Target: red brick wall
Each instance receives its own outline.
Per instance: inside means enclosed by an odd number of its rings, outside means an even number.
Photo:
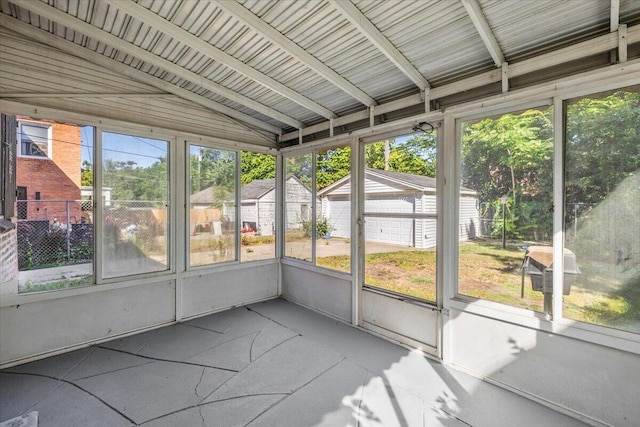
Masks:
[[[52,222],[55,217],[62,223],[66,223],[66,204],[60,201],[67,200],[80,200],[81,196],[81,127],[74,125],[52,123],[52,145],[51,149],[52,159],[46,158],[30,158],[18,156],[16,170],[16,186],[27,187],[27,200],[35,200],[36,192],[40,192],[40,202],[27,202],[27,219],[48,219]],[[70,203],[70,222],[80,222],[80,203]],[[61,202],[49,202],[55,200]]]

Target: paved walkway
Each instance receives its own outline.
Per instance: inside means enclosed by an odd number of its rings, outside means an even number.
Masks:
[[[213,315],[0,371],[0,422],[36,410],[41,427],[65,426],[173,426],[385,426],[581,426],[578,422],[504,390],[457,371],[447,369],[421,355],[282,300],[274,300]]]

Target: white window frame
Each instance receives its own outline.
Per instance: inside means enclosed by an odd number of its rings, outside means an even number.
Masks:
[[[354,272],[354,253],[352,244],[350,269],[349,273],[317,265],[317,217],[318,213],[317,192],[317,152],[326,150],[349,147],[351,151],[351,180],[356,179],[353,159],[358,156],[358,152],[350,142],[351,138],[342,137],[326,141],[322,141],[318,144],[309,144],[302,147],[294,146],[280,150],[283,160],[281,184],[282,192],[282,206],[286,206],[286,183],[287,178],[286,167],[286,159],[290,157],[300,157],[311,154],[312,172],[311,199],[309,212],[311,224],[311,260],[307,260],[286,256],[286,238],[285,234],[286,226],[286,207],[282,211],[282,237],[279,244],[283,262],[294,266],[342,279],[352,280]],[[352,222],[351,241],[353,242],[354,227]],[[353,200],[353,193],[349,196]]]
[[[554,105],[554,175],[553,179],[554,195],[554,205],[563,207],[564,193],[564,160],[563,156],[564,134],[564,101],[640,84],[640,75],[620,76],[626,70],[613,66],[601,73],[594,73],[593,78],[584,80],[573,77],[566,79],[565,85],[558,85],[524,90],[478,103],[471,103],[451,108],[445,118],[449,125],[455,120],[454,129],[449,130],[449,141],[454,148],[447,153],[447,161],[456,167],[448,172],[447,180],[454,183],[453,194],[460,188],[460,161],[461,125],[465,121],[552,104]],[[453,259],[444,272],[448,280],[451,296],[443,302],[445,310],[454,309],[495,319],[545,332],[552,333],[634,353],[640,355],[640,334],[599,325],[569,319],[562,316],[563,302],[562,298],[553,298],[553,319],[546,319],[543,313],[472,297],[458,293],[458,268],[459,246],[457,241],[448,237],[447,248]],[[554,263],[562,267],[554,270],[554,295],[562,295],[563,278],[564,218],[563,209],[554,209]],[[445,232],[457,229],[459,206],[459,200],[455,200],[448,226],[444,224]]]
[[[437,186],[435,194],[436,200],[436,213],[415,213],[371,212],[366,210],[366,195],[364,191],[366,177],[365,173],[366,165],[366,146],[388,138],[412,135],[419,135],[420,133],[413,130],[408,132],[404,129],[382,135],[361,139],[360,159],[362,176],[359,185],[362,189],[362,200],[361,198],[363,225],[363,237],[366,233],[366,218],[379,218],[421,220],[436,220],[436,252],[435,299],[429,300],[371,285],[366,284],[364,274],[366,267],[366,247],[362,248],[363,255],[362,270],[362,285],[364,289],[381,293],[424,304],[431,307],[441,307],[442,295],[442,285],[441,278],[438,273],[441,256],[441,229],[440,225],[441,219],[441,205],[442,193],[440,181],[437,176],[440,172],[442,142],[443,138],[443,119],[428,121],[436,137],[436,147],[437,165],[436,178]]]
[[[205,141],[200,141],[196,142],[191,139],[185,140],[184,155],[185,162],[184,166],[185,186],[184,190],[185,204],[185,223],[186,227],[185,234],[185,267],[187,271],[196,271],[210,269],[217,266],[224,266],[237,264],[241,263],[241,200],[240,182],[241,154],[243,150],[233,149],[212,144]],[[191,189],[190,162],[190,147],[195,146],[207,149],[231,152],[235,154],[234,179],[234,202],[235,204],[233,217],[235,222],[234,251],[234,259],[230,260],[199,265],[192,265],[190,248],[191,238],[190,234],[193,227],[191,223],[190,216],[191,203],[190,202]]]
[[[52,159],[53,157],[52,127],[52,125],[47,123],[18,120],[17,145],[17,154],[19,157],[35,159]],[[47,129],[47,152],[45,156],[40,156],[36,155],[26,154],[22,152],[22,148],[23,126],[28,126]]]

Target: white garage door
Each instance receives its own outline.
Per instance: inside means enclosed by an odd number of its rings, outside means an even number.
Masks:
[[[408,197],[386,196],[368,197],[365,203],[366,214],[365,223],[365,240],[374,242],[387,243],[408,246],[414,246],[414,220],[409,218],[377,217],[374,214],[378,212],[387,214],[400,213],[414,213],[414,208],[413,199]]]
[[[369,242],[376,242],[394,244],[406,246],[414,246],[413,238],[414,234],[414,220],[405,218],[401,219],[397,218],[375,217],[367,216],[365,220],[365,240]]]

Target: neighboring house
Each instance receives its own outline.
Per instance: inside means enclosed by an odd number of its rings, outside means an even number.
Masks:
[[[17,207],[16,214],[18,220],[45,220],[53,222],[56,218],[61,223],[66,222],[68,217],[70,222],[81,222],[81,207],[79,203],[69,203],[65,202],[81,200],[81,130],[79,126],[40,121],[18,116],[16,162]]]
[[[81,186],[81,199],[83,202],[89,202],[93,201],[93,196],[94,192],[92,186]],[[111,207],[111,195],[112,187],[102,187],[102,198],[104,202],[104,207]]]
[[[301,181],[296,176],[291,176],[287,178],[285,185],[285,195],[284,199],[285,203],[285,231],[300,230],[304,228],[304,224],[310,222],[312,218],[313,206],[313,198],[311,190]],[[320,199],[316,198],[317,213],[321,213]]]
[[[423,248],[436,247],[436,178],[395,172],[365,169],[365,212],[369,213],[433,215],[433,218],[411,218],[380,216],[381,217],[367,216],[365,220],[365,241],[386,243]],[[332,229],[331,236],[350,238],[351,211],[350,207],[351,177],[347,176],[317,193],[322,201],[322,215],[327,218]],[[460,210],[460,241],[478,236],[480,223],[476,192],[462,187]]]
[[[261,235],[273,235],[275,231],[276,192],[275,187],[276,180],[272,179],[255,180],[243,186],[241,190],[241,222],[243,231],[254,232]],[[286,216],[287,230],[301,229],[304,222],[310,221],[312,209],[312,192],[297,178],[292,176],[287,179],[286,186]],[[212,186],[194,194],[190,198],[192,209],[192,222],[195,228],[197,222],[208,223],[208,217],[201,221],[194,220],[194,215],[198,215],[198,210],[210,209],[221,201],[216,198]],[[222,202],[222,217],[233,220],[235,213],[233,203]],[[225,199],[234,200],[235,195],[232,193]],[[212,230],[215,234],[216,224],[211,224]]]
[[[241,190],[241,213],[242,229],[247,231],[252,230],[261,235],[267,236],[275,234],[275,212],[276,202],[275,179],[255,180],[243,186]]]

